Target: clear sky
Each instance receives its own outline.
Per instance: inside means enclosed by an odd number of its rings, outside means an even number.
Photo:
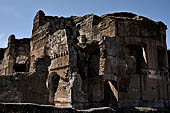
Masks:
[[[0,0],[0,48],[5,47],[6,47],[7,43],[7,40],[10,34],[15,34],[16,38],[31,37],[33,19],[36,13],[40,9],[44,11],[46,15],[53,16],[62,16],[67,17],[72,15],[81,16],[91,13],[99,15],[115,12],[132,12],[137,14],[138,15],[145,16],[156,21],[161,21],[165,23],[169,29],[167,31],[167,43],[169,50],[170,48],[170,0]]]

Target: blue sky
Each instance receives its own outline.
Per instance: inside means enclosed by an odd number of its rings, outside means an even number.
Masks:
[[[139,15],[145,16],[156,21],[161,21],[165,23],[169,29],[168,28],[167,33],[167,43],[169,50],[170,48],[170,28],[169,28],[170,24],[170,0],[0,0],[0,48],[5,47],[6,47],[7,44],[7,40],[10,34],[15,34],[17,39],[18,38],[31,37],[33,19],[36,13],[40,9],[44,11],[46,15],[58,16],[62,16],[67,17],[73,15],[83,16],[83,15],[91,13],[99,15],[115,12],[131,12],[135,13]]]

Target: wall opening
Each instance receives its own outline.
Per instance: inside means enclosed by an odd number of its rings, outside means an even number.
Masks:
[[[105,81],[104,86],[104,103],[107,107],[108,106],[112,107],[117,106],[118,102],[118,97],[117,82],[115,81]]]
[[[5,52],[5,49],[0,48],[0,60],[3,60]]]
[[[157,50],[157,60],[158,68],[160,71],[164,71],[165,69],[165,64],[166,60],[165,55],[165,49],[162,47],[158,47]]]
[[[26,68],[26,64],[14,64],[13,68],[15,72],[27,72]]]
[[[97,49],[93,51],[93,52],[90,56],[88,62],[88,77],[95,77],[99,75],[99,67],[100,63],[99,65],[100,61],[100,50],[98,47]]]
[[[169,67],[168,71],[170,74],[170,50],[167,50],[168,58],[168,67]]]
[[[52,77],[52,81],[53,85],[54,93],[58,92],[57,91],[58,86],[60,78],[58,75],[56,75]]]
[[[52,104],[54,104],[54,100],[55,94],[57,91],[57,90],[59,83],[60,78],[59,75],[55,74],[57,73],[53,73],[49,75],[50,77],[49,86],[50,84],[49,89],[49,102]]]
[[[127,45],[128,51],[128,56],[130,56],[134,58],[135,60],[135,67],[134,68],[136,69],[136,73],[141,73],[142,69],[146,69],[147,67],[147,58],[146,47],[141,45],[135,44],[129,44],[131,45]]]

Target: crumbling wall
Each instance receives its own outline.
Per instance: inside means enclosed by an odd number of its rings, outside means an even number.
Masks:
[[[49,98],[48,94],[48,90],[46,86],[46,82],[48,73],[48,68],[47,68],[50,64],[50,59],[46,56],[45,56],[42,58],[37,59],[36,64],[36,72],[32,73],[18,73],[14,75],[2,76],[0,76],[0,100],[1,102],[10,103],[8,102],[15,103],[32,103],[45,104],[49,104],[48,99]]]
[[[94,15],[85,15],[87,16],[79,17],[75,17],[73,18],[80,35],[78,38],[79,39],[79,43],[77,44],[79,48],[78,53],[78,70],[80,75],[82,79],[82,91],[86,94],[88,98],[86,101],[85,105],[89,106],[87,107],[96,106],[112,106],[112,104],[108,102],[103,102],[105,101],[104,92],[105,88],[104,85],[105,81],[107,84],[107,80],[116,80],[116,76],[114,76],[116,72],[114,72],[115,70],[114,66],[116,65],[116,51],[114,50],[117,45],[116,46],[115,33],[115,21],[114,19],[107,16],[103,16],[101,17]],[[111,93],[109,93],[109,95],[114,95]],[[98,92],[99,93],[95,93],[94,91]],[[90,86],[94,86],[95,87],[90,87]],[[110,87],[109,90],[111,90]],[[109,72],[112,71],[111,73]]]
[[[43,76],[38,76],[35,74],[27,75],[29,74],[19,74],[15,75],[1,76],[0,79],[1,83],[0,84],[1,87],[0,92],[0,101],[6,103],[32,103],[47,104],[48,102],[48,90],[47,90],[45,82],[43,80]],[[46,78],[45,79],[46,81]]]
[[[16,36],[13,35],[9,36],[8,41],[8,46],[6,50],[5,49],[5,53],[2,63],[2,68],[0,74],[3,75],[11,75],[15,73],[16,72],[28,72],[29,70],[29,66],[30,62],[29,61],[30,57],[29,59],[30,49],[30,39],[25,38],[23,39],[15,39],[15,37]]]
[[[49,56],[50,54],[52,61],[51,59],[51,64],[49,67],[49,77],[52,78],[58,77],[59,79],[57,83],[57,81],[50,85],[54,85],[50,88],[54,88],[55,85],[58,85],[56,89],[49,89],[52,91],[51,93],[55,94],[51,96],[54,96],[49,98],[51,98],[54,99],[50,101],[52,101],[59,106],[63,104],[67,104],[67,105],[72,106],[68,104],[70,104],[71,102],[71,91],[70,87],[71,87],[69,82],[70,74],[68,73],[72,73],[70,71],[70,65],[71,65],[69,61],[70,60],[69,53],[69,48],[67,44],[68,44],[67,30],[65,29],[63,30],[59,30],[54,33],[50,39],[49,37],[49,43],[50,47]],[[56,90],[54,91],[51,90]],[[50,80],[49,82],[51,82]],[[76,64],[76,61],[75,62]]]
[[[33,50],[31,53],[32,59],[36,59],[44,54],[48,54],[52,58],[49,76],[59,76],[61,80],[57,80],[57,87],[56,92],[52,90],[53,94],[51,94],[51,101],[59,102],[59,106],[61,105],[62,101],[72,103],[73,106],[83,106],[82,102],[86,106],[91,103],[95,104],[97,102],[102,103],[103,105],[107,104],[112,106],[114,103],[109,103],[108,99],[105,95],[109,94],[110,99],[113,99],[115,103],[120,103],[131,100],[137,103],[146,100],[154,101],[155,99],[162,101],[167,99],[168,69],[166,47],[166,26],[160,22],[155,22],[144,17],[137,16],[130,13],[119,13],[104,15],[100,17],[95,15],[86,15],[82,17],[78,17],[62,18],[45,16],[45,14],[41,11],[37,13],[37,14],[34,20],[33,32],[31,46]],[[88,87],[95,82],[96,84],[97,89]],[[101,77],[98,82],[94,80]],[[100,93],[98,94],[92,91],[95,90]],[[163,56],[158,55],[163,52]],[[161,56],[164,60],[159,60]],[[127,106],[132,104],[126,104]],[[66,41],[66,43],[62,42]]]
[[[50,46],[49,42],[52,37],[55,37],[55,32],[58,30],[62,30],[67,28],[72,30],[71,31],[71,32],[76,35],[75,30],[75,25],[71,18],[62,18],[64,17],[58,18],[60,17],[45,16],[44,12],[42,11],[38,11],[34,19],[34,23],[33,28],[31,40],[31,54],[30,52],[31,58],[30,71],[32,72],[34,71],[33,62],[38,58],[44,55],[49,55],[50,57],[50,51],[49,53]],[[73,36],[72,38],[74,38]]]
[[[10,101],[23,102],[48,103],[57,105],[55,106],[73,107],[81,109],[95,107],[108,106],[112,107],[147,106],[166,107],[166,103],[169,98],[169,80],[166,39],[166,31],[167,27],[161,22],[156,22],[144,17],[138,16],[134,14],[126,12],[109,14],[98,16],[92,14],[83,16],[83,17],[74,16],[67,18],[62,17],[46,16],[43,11],[38,11],[34,19],[31,39],[15,39],[14,35],[9,36],[8,47],[6,50],[2,63],[1,75],[15,75],[11,79],[7,78],[2,78],[6,81],[2,95],[8,95],[7,91],[14,90],[14,93],[8,93],[22,100],[15,99]],[[29,92],[26,92],[25,89],[20,91],[21,86],[18,86],[22,79],[18,82],[14,79],[16,76],[20,78],[19,73],[23,75],[23,84]],[[28,72],[25,77],[22,72]],[[10,80],[11,80],[14,85],[11,85]],[[39,82],[35,82],[36,79]]]
[[[127,19],[117,18],[118,22],[117,23],[117,30],[116,34],[117,34],[116,38],[118,41],[119,50],[119,55],[118,55],[120,59],[119,62],[124,62],[119,66],[123,66],[126,68],[122,68],[124,71],[124,76],[120,77],[119,92],[119,102],[122,103],[128,102],[125,104],[128,105],[130,104],[126,104],[131,101],[135,101],[138,106],[143,104],[145,104],[141,102],[146,100],[150,101],[154,101],[155,100],[160,101],[160,105],[157,106],[164,106],[162,102],[163,101],[167,99],[168,92],[167,87],[168,83],[168,68],[167,61],[168,63],[167,56],[166,48],[165,40],[166,42],[165,36],[166,26],[160,22],[155,22],[146,18],[136,16],[136,17],[129,19]],[[160,59],[160,55],[162,55],[161,57]],[[163,59],[165,60],[160,60]]]

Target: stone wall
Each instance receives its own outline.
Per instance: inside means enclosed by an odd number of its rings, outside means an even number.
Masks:
[[[46,77],[42,75],[41,76],[37,76],[35,73],[30,75],[26,74],[20,74],[8,76],[1,76],[0,79],[1,83],[0,81],[0,101],[3,102],[24,103],[35,103],[44,104],[48,104],[48,90],[45,83],[47,76]]]
[[[46,65],[49,65],[49,62],[47,57],[43,57],[45,58],[45,60],[42,58],[37,59],[36,64],[36,72],[32,73],[28,73],[22,72],[11,75],[6,76],[2,75],[0,77],[0,100],[1,102],[5,102],[21,103],[32,103],[45,104],[49,104],[49,92],[46,86],[46,82],[48,74],[48,70]]]
[[[149,106],[158,105],[155,107],[165,107],[170,95],[169,90],[170,89],[169,85],[168,58],[166,40],[166,31],[167,27],[164,23],[151,20],[145,17],[135,15],[135,14],[124,12],[107,14],[100,16],[89,14],[81,17],[77,16],[68,17],[68,18],[53,16],[46,16],[43,11],[38,11],[34,19],[31,39],[15,39],[15,35],[11,35],[8,40],[8,46],[2,61],[0,74],[4,77],[0,78],[5,82],[1,83],[3,89],[0,95],[9,97],[1,101],[8,102],[23,102],[46,103],[54,104],[61,107],[62,106],[73,107],[81,109],[106,106],[112,107]],[[13,101],[11,96],[16,97]],[[15,77],[20,79],[16,81]],[[24,88],[23,87],[18,84],[23,84]]]
[[[168,76],[168,70],[167,47],[165,42],[166,32],[166,26],[164,25],[160,22],[155,22],[149,19],[144,17],[136,16],[137,17],[127,19],[119,18],[115,18],[118,20],[117,23],[117,27],[116,38],[118,41],[119,52],[118,54],[120,63],[120,67],[122,67],[122,72],[124,71],[124,73],[119,73],[118,72],[119,76],[122,76],[119,81],[120,82],[119,93],[119,101],[124,100],[124,102],[127,102],[127,100],[132,100],[137,102],[138,104],[137,100],[141,100],[141,102],[146,100],[151,101],[156,101],[154,100],[160,101],[160,105],[162,101],[167,100],[168,95],[169,95],[167,87],[168,83],[169,85]],[[161,57],[159,56],[162,55]],[[127,69],[126,67],[127,64]],[[130,104],[125,104],[128,105]]]
[[[5,51],[4,57],[2,61],[2,68],[0,72],[1,75],[9,75],[7,74],[11,75],[15,73],[16,72],[29,72],[29,67],[30,61],[29,63],[30,57],[29,58],[30,50],[30,40],[29,38],[17,39],[16,40],[15,35],[11,35],[10,37],[9,35],[8,42],[8,46]]]

